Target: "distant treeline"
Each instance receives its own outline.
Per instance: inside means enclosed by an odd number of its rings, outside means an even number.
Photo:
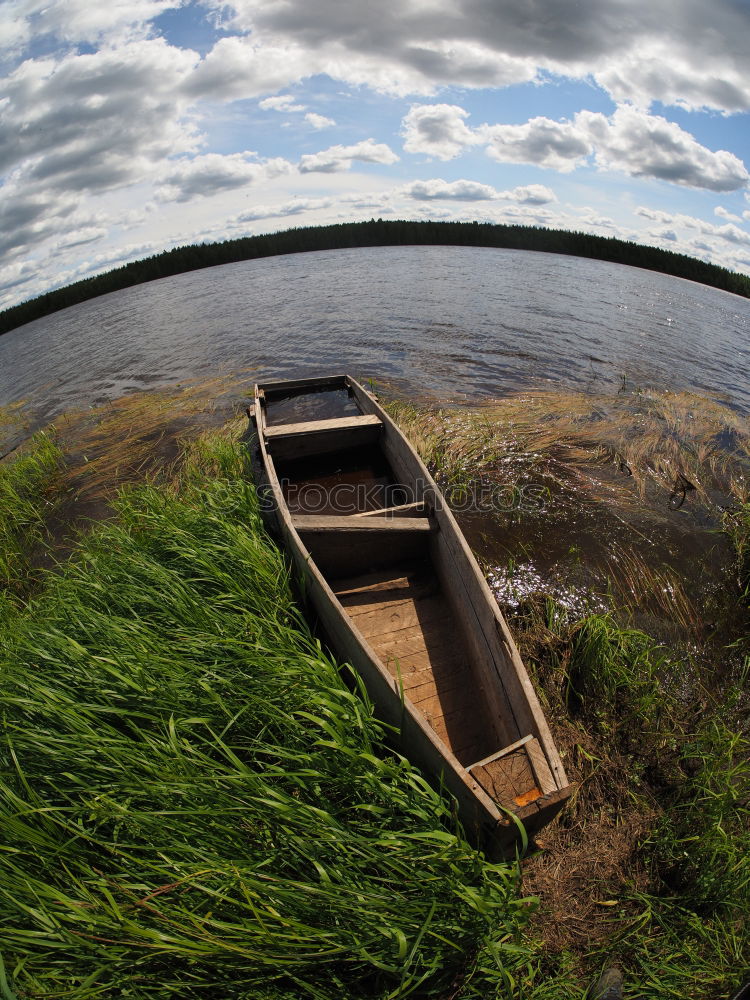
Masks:
[[[256,258],[319,250],[392,245],[458,245],[531,250],[606,260],[670,274],[750,297],[750,277],[685,255],[626,241],[583,233],[534,227],[451,222],[372,221],[290,229],[285,231],[213,243],[178,247],[44,294],[0,313],[0,334],[53,312],[109,292],[145,282],[193,270]]]

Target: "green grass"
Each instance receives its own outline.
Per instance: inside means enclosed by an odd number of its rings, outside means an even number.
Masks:
[[[37,573],[33,565],[33,558],[44,545],[47,537],[46,520],[54,506],[55,499],[51,488],[60,462],[60,451],[51,436],[40,432],[10,460],[0,463],[0,600],[11,601],[30,592],[37,578]]]
[[[489,864],[460,837],[447,804],[405,760],[382,751],[382,731],[361,691],[352,691],[308,631],[291,595],[285,562],[265,536],[239,448],[219,439],[197,445],[176,489],[147,485],[124,493],[117,502],[118,521],[95,528],[81,543],[77,554],[0,634],[0,949],[0,997],[9,998],[175,997],[284,998],[499,996],[511,991],[524,955],[518,939],[530,908],[519,896],[516,866]]]
[[[0,629],[0,1000],[57,997],[259,998],[264,1000],[429,997],[441,1000],[576,1000],[605,964],[618,960],[626,972],[626,998],[720,1000],[739,984],[750,950],[750,777],[745,678],[727,673],[702,691],[695,666],[629,623],[618,607],[577,619],[551,599],[520,604],[513,622],[579,791],[562,818],[550,864],[587,854],[593,868],[606,847],[595,840],[601,816],[615,829],[641,813],[649,823],[615,874],[587,890],[603,907],[574,894],[561,920],[590,921],[591,940],[582,946],[551,947],[522,892],[535,892],[533,875],[546,856],[525,862],[525,889],[516,865],[490,865],[463,840],[446,802],[402,759],[383,749],[383,733],[352,673],[342,674],[310,634],[290,592],[287,566],[264,534],[241,450],[221,437],[199,439],[171,484],[141,486],[120,495],[114,522],[94,529],[55,575],[34,570],[56,493],[60,457],[51,438],[39,437],[13,462],[0,464],[0,551],[7,594]],[[459,497],[498,457],[472,424],[446,452],[443,429],[433,442],[432,467]],[[727,522],[744,588],[750,518],[743,504]],[[645,560],[629,567],[635,604],[672,579],[648,580]],[[534,472],[534,451],[517,468]]]

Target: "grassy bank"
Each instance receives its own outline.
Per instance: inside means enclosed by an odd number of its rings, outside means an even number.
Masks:
[[[59,421],[56,436],[38,436],[0,465],[3,596],[0,618],[0,999],[59,997],[394,998],[410,996],[457,1000],[578,1000],[602,966],[616,960],[626,972],[626,998],[721,1000],[740,982],[750,954],[750,782],[747,684],[750,504],[744,485],[748,432],[740,417],[691,397],[635,393],[608,400],[557,394],[512,397],[474,412],[393,407],[450,494],[521,646],[577,791],[567,811],[541,836],[543,850],[515,865],[488,865],[455,830],[450,807],[406,762],[388,753],[363,694],[317,645],[292,599],[285,563],[262,529],[235,426],[181,448],[177,439],[189,427],[215,419],[194,389],[167,396],[139,396]],[[695,487],[673,500],[679,474]],[[477,514],[465,497],[491,498]]]
[[[511,984],[528,908],[519,897],[516,867],[489,865],[454,829],[450,808],[405,761],[383,752],[381,732],[361,691],[353,693],[309,632],[291,596],[285,562],[262,532],[254,491],[247,481],[242,452],[234,443],[218,438],[194,443],[180,473],[169,485],[141,485],[113,500],[116,519],[87,533],[64,567],[38,584],[35,596],[17,604],[0,629],[1,760],[0,975],[1,997],[365,997],[446,996],[478,997]],[[27,458],[1,470],[5,485],[28,481],[26,462],[47,454],[42,440]]]

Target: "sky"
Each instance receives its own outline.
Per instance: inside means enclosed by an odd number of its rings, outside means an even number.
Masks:
[[[176,245],[228,239],[300,226],[375,218],[458,220],[536,225],[614,236],[683,253],[750,274],[750,0],[231,0],[0,0],[0,308]]]

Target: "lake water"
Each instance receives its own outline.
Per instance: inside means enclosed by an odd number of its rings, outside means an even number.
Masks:
[[[243,262],[184,274],[113,293],[49,316],[0,337],[0,405],[26,398],[36,422],[47,420],[66,409],[94,404],[135,389],[249,368],[261,379],[341,372],[388,381],[405,393],[443,401],[474,400],[537,384],[595,392],[617,391],[624,383],[695,390],[750,412],[750,300],[676,278],[605,262],[532,252],[435,246],[373,248],[317,252]]]

